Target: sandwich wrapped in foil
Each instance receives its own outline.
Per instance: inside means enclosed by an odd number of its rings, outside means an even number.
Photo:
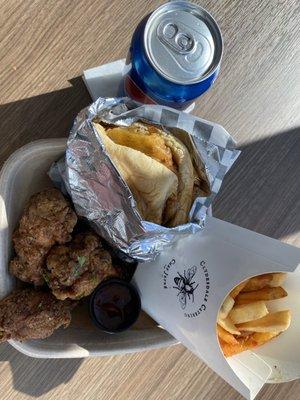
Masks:
[[[51,168],[49,174],[55,185],[68,193],[73,201],[77,214],[87,219],[100,236],[126,256],[139,261],[151,261],[166,247],[182,237],[196,232],[204,227],[205,219],[214,198],[220,189],[224,177],[241,152],[235,149],[235,143],[231,137],[222,127],[183,112],[159,105],[141,105],[127,98],[100,98],[95,102],[80,112],[76,118],[68,140],[65,157],[54,164]],[[184,143],[187,147],[195,164],[201,164],[210,187],[210,194],[206,197],[197,197],[190,210],[188,223],[173,228],[169,228],[142,220],[134,198],[129,188],[118,172],[106,151],[101,139],[93,125],[95,119],[102,122],[120,126],[128,126],[139,121],[155,124],[165,128]]]

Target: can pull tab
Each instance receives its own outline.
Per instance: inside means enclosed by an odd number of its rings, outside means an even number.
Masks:
[[[172,18],[162,20],[157,27],[156,34],[157,38],[166,49],[174,61],[186,72],[192,74],[201,71],[205,72],[209,67],[212,62],[214,54],[214,44],[212,38],[208,29],[199,24],[198,27],[203,30],[197,31],[181,21],[178,21]]]
[[[168,22],[169,23],[163,22],[158,26],[158,31],[157,33],[160,40],[169,47],[176,52],[180,54],[187,54],[194,51],[195,45],[195,40],[192,34],[186,32],[182,32],[176,23]]]

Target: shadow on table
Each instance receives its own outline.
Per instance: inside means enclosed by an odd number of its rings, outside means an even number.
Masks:
[[[69,382],[79,368],[84,359],[71,359],[67,360],[59,359],[36,359],[28,357],[20,353],[7,343],[5,343],[0,345],[0,369],[2,362],[9,362],[12,373],[13,383],[14,390],[24,393],[33,397],[39,397],[60,385]]]
[[[79,111],[91,103],[91,99],[80,75],[68,81],[72,86],[63,89],[51,92],[5,104],[0,104],[0,163],[3,163],[8,156],[14,151],[25,144],[34,140],[45,138],[67,137],[75,117]]]
[[[233,168],[226,177],[220,193],[213,207],[214,216],[274,238],[281,239],[300,231],[300,128],[296,128],[273,135],[271,137],[247,143],[241,147],[242,153]]]

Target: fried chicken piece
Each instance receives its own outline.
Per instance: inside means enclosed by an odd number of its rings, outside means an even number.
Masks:
[[[19,290],[13,292],[4,299],[0,301],[0,343],[7,340],[12,339],[22,341],[32,339],[42,339],[52,335],[55,330],[62,326],[66,328],[70,323],[71,319],[71,310],[76,306],[76,302],[71,300],[61,301],[57,300],[51,293],[31,288]]]
[[[112,264],[112,260],[109,252],[103,249],[100,238],[95,233],[89,232],[85,232],[76,235],[74,239],[66,245],[56,246],[51,249],[47,257],[46,266],[44,275],[47,282],[54,295],[59,299],[63,300],[67,298],[78,299],[90,295],[101,281],[109,277],[115,277],[120,275]]]
[[[50,249],[55,244],[63,244],[71,240],[71,233],[77,222],[77,217],[69,203],[64,197],[59,190],[52,188],[42,191],[32,196],[22,216],[18,227],[13,235],[13,240],[15,249],[17,256],[10,262],[10,272],[22,281],[28,282],[38,286],[43,284],[44,280],[42,274],[42,269],[45,262],[46,256]]]

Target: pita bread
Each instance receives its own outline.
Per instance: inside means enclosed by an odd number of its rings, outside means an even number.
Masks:
[[[117,144],[129,147],[139,151],[158,161],[174,172],[176,172],[172,156],[171,149],[166,144],[164,139],[160,133],[160,130],[154,126],[149,125],[147,130],[144,125],[138,124],[134,124],[127,127],[118,127],[118,126],[106,129],[107,136]]]
[[[175,173],[161,163],[150,157],[142,152],[126,146],[117,144],[107,136],[105,128],[98,123],[94,122],[94,125],[101,138],[106,150],[119,173],[128,186],[132,193],[137,204],[138,209],[143,219],[159,224],[162,224],[164,210],[168,199],[172,196],[176,196],[178,189],[178,179]]]
[[[195,181],[193,164],[188,150],[182,142],[170,133],[164,131],[157,126],[139,122],[127,127],[111,127],[106,130],[108,136],[115,142],[119,144],[134,148],[155,159],[176,173],[178,180],[178,189],[177,194],[170,197],[167,202],[163,215],[163,219],[162,223],[166,226],[173,227],[186,223],[193,199],[193,190]]]
[[[177,202],[177,208],[175,214],[168,222],[168,226],[172,227],[180,225],[186,223],[188,219],[188,215],[192,204],[192,200],[194,184],[194,170],[190,155],[185,145],[172,135],[161,131],[161,134],[165,137],[165,141],[166,145],[170,148],[172,152],[173,158],[177,166],[178,185]]]

